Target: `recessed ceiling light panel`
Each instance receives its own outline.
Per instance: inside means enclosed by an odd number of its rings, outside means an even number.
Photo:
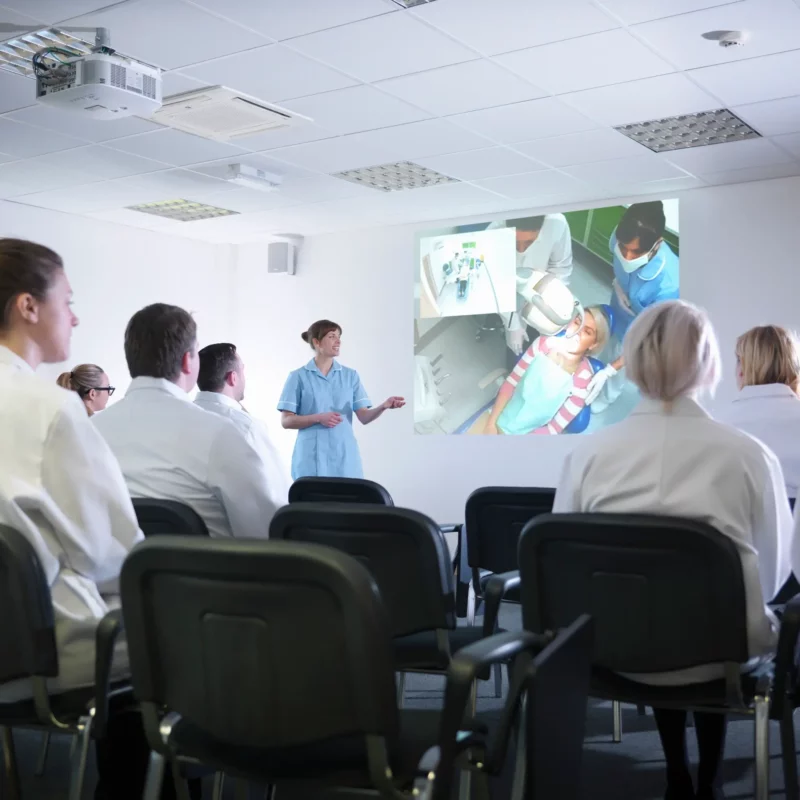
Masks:
[[[721,144],[749,139],[760,138],[760,134],[729,110],[724,109],[715,110],[616,126],[615,130],[656,153],[703,146]]]
[[[238,212],[184,199],[169,200],[140,204],[126,207],[130,210],[137,211],[177,221],[186,222],[213,219],[238,214]]]
[[[458,182],[458,180],[446,175],[408,161],[403,161],[335,173],[334,176],[342,179],[385,192],[397,191],[422,188],[442,184]]]
[[[0,46],[0,67],[13,72],[27,76],[33,76],[34,72],[32,60],[35,53],[45,48],[57,48],[71,52],[76,56],[85,55],[91,52],[93,45],[56,28],[49,28],[32,33],[4,42]],[[45,65],[54,66],[58,64],[58,56],[49,53],[44,59]]]

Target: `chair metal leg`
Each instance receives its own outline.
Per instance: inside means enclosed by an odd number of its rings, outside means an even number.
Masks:
[[[476,605],[476,596],[471,582],[470,581],[468,590],[467,611],[467,625],[471,627],[475,625]]]
[[[36,777],[41,777],[45,771],[51,737],[50,731],[46,731],[43,735],[41,747],[35,773]]]
[[[77,735],[78,745],[71,758],[71,772],[69,796],[69,800],[81,800],[83,792],[83,786],[90,745],[93,716],[88,716],[81,719],[78,725],[78,731]]]
[[[798,785],[797,758],[793,719],[793,710],[787,701],[787,707],[780,721],[782,759],[784,776],[785,794],[786,800],[800,800],[800,789]]]
[[[622,739],[622,726],[621,703],[617,701],[612,701],[613,731],[613,743],[620,743]]]
[[[182,776],[180,765],[177,758],[171,758],[171,769],[177,800],[190,800],[190,795],[188,785],[183,775]]]
[[[494,673],[495,693],[496,698],[502,698],[502,664],[498,663],[493,666]]]
[[[144,793],[143,800],[159,800],[161,792],[165,770],[166,762],[163,756],[155,751],[151,751]]]
[[[757,694],[755,698],[755,789],[754,800],[769,800],[769,709],[770,701],[767,694]]]
[[[216,772],[214,778],[212,792],[212,800],[223,800],[223,796],[225,776],[223,772]]]
[[[403,707],[405,687],[406,677],[406,672],[400,672],[397,676],[397,705],[399,709]]]
[[[3,796],[9,800],[20,800],[21,796],[12,728],[6,727],[2,727],[0,730],[2,733],[2,743],[4,756],[5,774],[5,791]]]

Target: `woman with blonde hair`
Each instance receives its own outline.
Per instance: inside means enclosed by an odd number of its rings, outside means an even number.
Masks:
[[[800,484],[800,371],[800,346],[796,337],[790,330],[774,325],[751,328],[736,341],[736,358],[737,380],[740,391],[733,403],[717,417],[762,441],[777,455],[782,467],[788,495],[791,500],[796,498]]]
[[[105,409],[109,399],[115,391],[115,387],[111,386],[108,376],[99,366],[92,364],[82,364],[77,366],[70,372],[64,372],[57,378],[57,384],[63,388],[76,392],[83,402],[89,416]]]
[[[732,539],[740,554],[745,586],[749,659],[754,663],[771,655],[777,641],[776,620],[766,605],[790,574],[792,521],[781,469],[776,456],[761,442],[711,418],[698,403],[703,392],[712,392],[720,379],[720,357],[716,337],[704,310],[674,299],[646,308],[633,322],[622,343],[628,375],[640,390],[642,400],[627,419],[586,438],[566,458],[553,509],[555,513],[645,513],[687,518],[705,522]],[[726,718],[719,714],[695,711],[694,716],[700,758],[696,794],[690,774],[686,746],[686,711],[675,709],[653,709],[666,760],[668,800],[688,798],[715,800],[722,797],[720,768],[724,749]],[[652,685],[681,685],[701,683],[723,677],[722,665],[701,665],[690,669],[660,674],[626,675],[629,679]]]

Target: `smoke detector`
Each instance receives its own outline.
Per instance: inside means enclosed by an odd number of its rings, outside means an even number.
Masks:
[[[723,48],[740,47],[744,46],[748,41],[750,37],[749,32],[745,31],[723,30],[705,32],[702,37],[708,40],[717,42],[719,46]]]

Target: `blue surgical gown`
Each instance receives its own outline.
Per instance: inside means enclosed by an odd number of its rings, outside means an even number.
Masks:
[[[653,258],[646,265],[628,274],[622,267],[615,252],[617,242],[616,231],[611,235],[610,244],[615,278],[629,299],[633,311],[633,315],[621,306],[613,290],[611,297],[611,305],[614,311],[614,334],[620,342],[633,319],[646,308],[659,302],[679,298],[679,258],[665,241],[661,243]]]
[[[335,428],[327,428],[319,424],[299,430],[292,458],[292,479],[308,476],[363,478],[363,473],[359,450],[353,431],[353,411],[370,407],[371,403],[356,371],[341,365],[335,361],[327,376],[322,374],[312,358],[305,366],[290,373],[281,395],[277,409],[303,416],[334,411],[342,415],[342,421]]]

